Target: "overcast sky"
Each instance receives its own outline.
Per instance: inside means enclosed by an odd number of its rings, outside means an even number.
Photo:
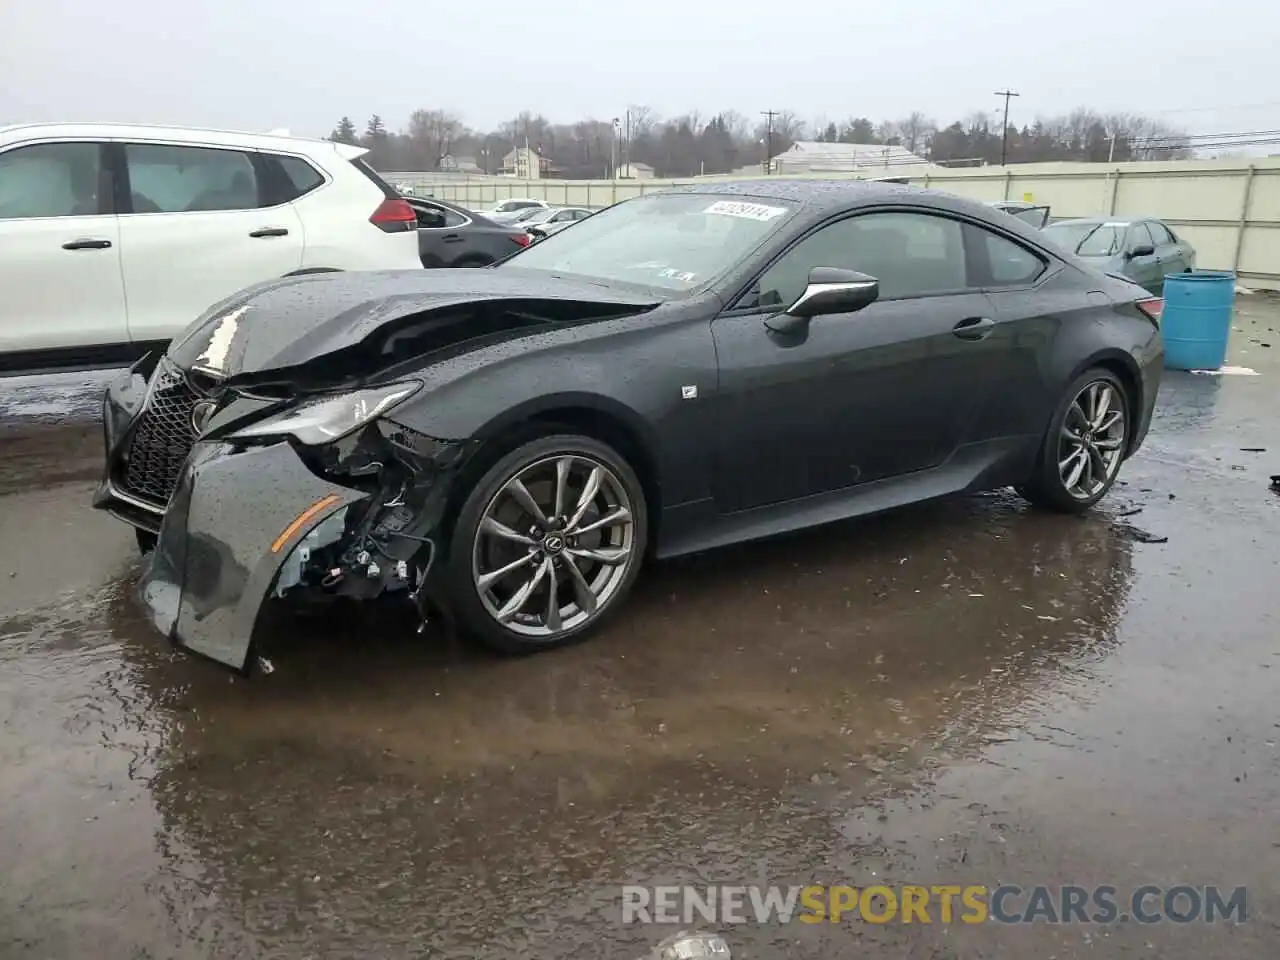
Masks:
[[[993,90],[1015,89],[1011,118],[1019,124],[1080,105],[1147,112],[1196,133],[1280,128],[1280,72],[1275,68],[1280,6],[1241,0],[1080,0],[1057,7],[1025,0],[884,0],[873,5],[822,0],[545,0],[540,4],[509,0],[215,0],[209,4],[170,0],[0,0],[0,120],[125,120],[326,134],[344,113],[360,126],[375,111],[397,130],[415,107],[451,109],[472,126],[488,128],[527,108],[558,121],[619,116],[627,104],[646,103],[662,115],[733,108],[755,118],[762,109],[792,109],[802,117],[894,119],[917,109],[942,122],[1000,106]]]

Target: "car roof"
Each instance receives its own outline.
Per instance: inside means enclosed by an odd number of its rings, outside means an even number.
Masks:
[[[151,140],[182,143],[211,144],[248,149],[263,149],[296,152],[334,151],[350,160],[368,153],[366,148],[315,138],[296,137],[281,133],[259,133],[209,128],[182,127],[129,123],[46,122],[19,124],[0,127],[0,144],[47,137],[70,138]]]

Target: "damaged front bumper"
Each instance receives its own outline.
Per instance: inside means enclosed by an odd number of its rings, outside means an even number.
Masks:
[[[309,470],[287,441],[241,450],[224,443],[198,443],[193,450],[159,528],[158,542],[139,592],[156,627],[176,644],[243,672],[247,667],[254,627],[260,608],[271,593],[283,566],[290,560],[297,564],[296,549],[312,531],[369,495],[322,479]]]
[[[366,600],[392,590],[416,597],[430,569],[436,548],[432,537],[443,519],[450,483],[468,445],[432,441],[388,421],[378,421],[319,457],[315,449],[300,450],[285,439],[258,446],[213,440],[194,445],[160,526],[157,545],[139,591],[156,627],[177,645],[245,673],[249,666],[255,624],[263,604],[273,596],[313,603],[340,596]]]

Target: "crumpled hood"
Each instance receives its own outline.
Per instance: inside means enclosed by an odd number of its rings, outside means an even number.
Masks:
[[[397,321],[426,315],[458,306],[493,301],[526,302],[533,306],[570,305],[645,309],[658,303],[654,297],[544,273],[505,267],[501,269],[455,269],[326,273],[276,280],[250,287],[214,305],[173,341],[167,356],[182,368],[201,370],[222,378],[249,377],[253,374],[296,367],[364,343]],[[465,327],[456,324],[444,337],[460,343],[470,336]]]

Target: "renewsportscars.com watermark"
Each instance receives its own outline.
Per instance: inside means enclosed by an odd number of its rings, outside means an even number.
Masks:
[[[622,891],[622,923],[691,924],[700,921],[717,924],[830,923],[857,921],[880,924],[897,923],[1027,924],[1191,923],[1246,922],[1247,892],[1245,887],[1143,885],[1122,894],[1115,886],[1029,886],[1005,885],[798,886],[623,886]]]

